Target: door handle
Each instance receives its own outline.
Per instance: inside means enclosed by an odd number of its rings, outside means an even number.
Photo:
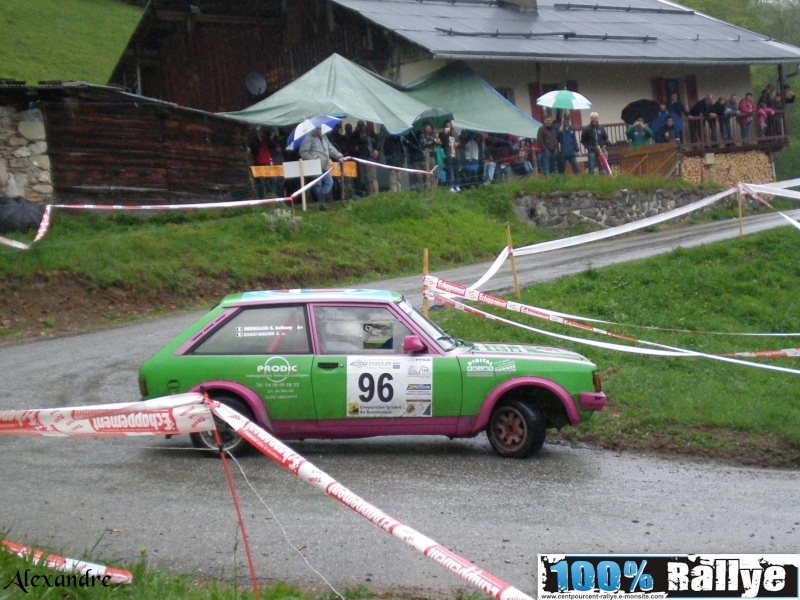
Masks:
[[[322,369],[335,369],[340,367],[340,364],[337,362],[318,362],[318,367]]]

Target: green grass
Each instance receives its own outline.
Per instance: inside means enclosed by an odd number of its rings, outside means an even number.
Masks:
[[[689,250],[680,249],[660,257],[587,272],[524,290],[522,301],[535,306],[624,324],[598,327],[640,339],[711,354],[791,348],[799,346],[797,337],[752,337],[646,330],[633,325],[705,332],[739,333],[800,332],[800,314],[797,309],[798,281],[800,277],[800,234],[788,227],[735,240]],[[436,321],[464,339],[551,344],[569,347],[590,357],[602,371],[611,407],[567,435],[574,439],[598,439],[607,447],[649,434],[692,449],[696,455],[713,449],[720,444],[732,451],[749,435],[760,441],[777,440],[777,444],[800,451],[800,376],[719,362],[704,358],[666,358],[634,355],[572,343],[450,311],[437,311]],[[608,342],[626,343],[552,323],[506,312],[502,316],[547,331]],[[753,361],[800,369],[797,359],[743,359]]]
[[[236,212],[218,211],[176,213],[146,217],[139,214],[105,215],[56,211],[49,236],[26,252],[0,247],[0,276],[23,284],[42,273],[68,273],[81,278],[94,290],[115,286],[140,292],[162,289],[189,296],[207,284],[209,277],[224,283],[226,291],[305,285],[322,285],[421,272],[422,248],[429,248],[433,269],[493,259],[506,243],[505,224],[510,221],[515,247],[552,239],[554,234],[519,222],[513,208],[513,199],[526,192],[575,191],[585,188],[602,196],[611,196],[618,187],[654,189],[668,185],[690,187],[678,182],[580,177],[527,180],[481,188],[455,195],[440,190],[434,201],[429,193],[411,192],[379,195],[324,214],[314,209],[302,214],[297,236],[290,221],[274,217],[284,209],[269,207]],[[14,235],[16,239],[30,241],[32,235]]]
[[[141,16],[143,10],[116,0],[3,0],[0,4],[0,56],[0,78],[21,80],[33,85],[45,80],[84,81],[97,84],[106,84]]]

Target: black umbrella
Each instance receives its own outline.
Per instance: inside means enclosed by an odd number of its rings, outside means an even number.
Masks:
[[[642,99],[631,102],[622,109],[621,117],[626,124],[634,124],[638,118],[643,118],[646,124],[652,123],[656,118],[660,111],[660,107],[658,103],[652,100],[645,99]]]
[[[445,123],[453,120],[453,113],[447,109],[441,108],[431,108],[419,114],[413,121],[412,126],[415,129],[422,129],[426,124],[430,124],[436,129],[441,129]]]

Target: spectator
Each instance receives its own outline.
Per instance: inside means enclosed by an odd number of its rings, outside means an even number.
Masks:
[[[317,127],[303,139],[299,152],[302,159],[307,160],[319,159],[323,170],[327,170],[332,160],[341,162],[343,158],[342,154],[333,146],[326,136],[322,134],[321,127]],[[314,188],[314,192],[320,205],[320,210],[328,210],[327,199],[333,187],[333,180],[330,173],[326,173],[320,180]]]
[[[673,92],[670,96],[670,101],[667,107],[668,112],[673,114],[677,117],[681,118],[689,116],[689,113],[686,108],[680,100],[678,93]]]
[[[395,167],[405,167],[405,159],[406,161],[404,138],[398,134],[391,134],[386,136],[383,147],[385,161],[387,165]],[[399,192],[402,188],[400,176],[401,172],[395,169],[389,169],[390,190],[393,192]]]
[[[577,160],[578,146],[576,135],[571,123],[571,116],[566,113],[558,130],[559,150],[557,165],[559,174],[565,174],[567,162],[571,165],[574,174],[578,175],[580,171]]]
[[[419,139],[420,146],[425,153],[425,170],[430,171],[436,163],[435,151],[437,138],[434,132],[433,126],[428,122],[424,127]]]
[[[493,183],[497,166],[494,154],[494,144],[490,142],[489,133],[484,132],[481,137],[481,147],[483,159],[483,184],[486,185]]]
[[[641,147],[646,145],[650,145],[654,136],[649,126],[645,123],[643,118],[639,117],[634,124],[628,127],[626,131],[626,136],[630,143],[631,147]]]
[[[534,174],[535,169],[532,161],[536,159],[533,155],[533,150],[529,142],[526,138],[519,138],[518,147],[516,151],[517,159],[515,164],[518,165],[518,168],[521,175],[526,177]]]
[[[744,98],[740,102],[738,108],[741,130],[741,135],[743,140],[747,140],[750,137],[753,117],[756,113],[757,107],[751,92],[747,92]]]
[[[412,131],[408,137],[404,138],[407,154],[408,163],[409,167],[421,171],[430,169],[426,168],[426,154],[421,142],[422,132],[418,131]],[[425,175],[417,174],[410,175],[412,182],[411,184],[413,188],[418,189],[425,185],[427,178]]]
[[[788,104],[794,103],[795,99],[794,93],[791,90],[790,86],[786,83],[783,87],[783,91],[782,95],[784,108]]]
[[[764,136],[768,135],[768,123],[775,113],[774,109],[772,107],[773,101],[770,97],[770,87],[774,90],[774,86],[768,86],[761,94],[757,107],[756,113],[759,127],[759,136]]]
[[[452,126],[451,122],[447,121],[439,135],[441,146],[445,154],[445,159],[446,181],[451,192],[460,192],[461,190],[458,184],[457,173],[459,150],[459,145],[458,136]]]
[[[681,139],[680,138],[681,134],[676,127],[674,117],[668,116],[664,125],[655,138],[656,143],[669,143],[676,142],[680,143]]]
[[[581,136],[581,144],[586,148],[588,160],[588,173],[593,176],[596,168],[598,170],[599,162],[599,154],[605,151],[609,141],[605,128],[599,125],[599,114],[593,111],[590,115],[590,124],[584,127]]]
[[[377,162],[379,155],[375,138],[371,131],[367,128],[364,121],[358,121],[354,132],[355,138],[355,143],[353,146],[356,151],[356,156],[362,159]],[[364,195],[379,193],[379,189],[377,175],[377,168],[373,165],[359,164],[359,180],[361,185],[361,189]]]
[[[464,185],[469,186],[478,185],[481,179],[481,148],[480,141],[483,137],[473,132],[469,132],[469,135],[463,137],[465,140],[463,147],[464,171]]]
[[[558,133],[553,120],[552,116],[545,116],[544,125],[540,127],[537,133],[537,144],[542,148],[541,159],[541,175],[548,176],[552,173],[556,173],[556,157],[558,150]]]
[[[724,118],[721,122],[722,128],[723,139],[727,140],[731,140],[733,136],[733,125],[739,115],[739,109],[738,111],[739,101],[738,96],[733,93],[725,104]]]
[[[701,137],[701,133],[704,129],[705,123],[711,109],[714,103],[714,95],[709,93],[706,97],[696,102],[689,112],[689,116],[696,117],[691,122],[690,132],[692,144],[698,142]],[[713,133],[713,124],[712,131]]]
[[[727,120],[725,114],[727,99],[725,96],[720,96],[711,106],[708,112],[709,122],[711,129],[711,141],[718,141],[717,128],[724,137],[724,125]]]

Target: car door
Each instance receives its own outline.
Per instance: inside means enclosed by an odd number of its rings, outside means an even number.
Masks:
[[[428,352],[407,355],[403,350],[403,342],[407,336],[418,333],[411,323],[390,305],[363,305],[318,305],[313,308],[313,322],[317,351],[311,374],[316,414],[321,427],[327,431],[353,436],[413,433],[450,434],[454,431],[461,404],[461,380],[457,362]]]
[[[200,379],[195,384],[218,380],[235,382],[254,390],[265,404],[276,433],[280,435],[282,422],[307,421],[313,424],[316,418],[310,374],[313,362],[306,307],[299,305],[289,305],[244,307],[208,334],[188,353],[195,379]]]

